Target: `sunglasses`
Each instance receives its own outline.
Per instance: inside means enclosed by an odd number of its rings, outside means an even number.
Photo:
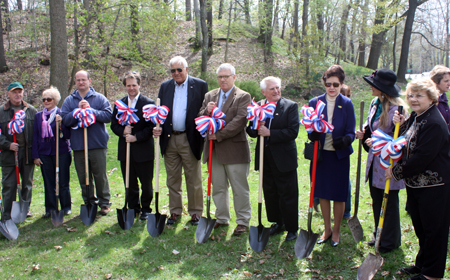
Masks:
[[[219,80],[224,79],[226,80],[230,77],[234,75],[225,75],[223,76],[218,76],[218,77]]]
[[[124,74],[126,75],[133,74],[137,74],[137,72],[133,71],[129,71]]]
[[[175,73],[176,71],[180,73],[184,70],[180,68],[175,68],[177,69],[171,69],[170,71],[171,73]]]
[[[340,85],[340,83],[325,83],[325,87],[329,87],[333,86],[334,88],[338,88]]]
[[[42,101],[45,102],[49,102],[53,101],[53,98],[43,98]]]

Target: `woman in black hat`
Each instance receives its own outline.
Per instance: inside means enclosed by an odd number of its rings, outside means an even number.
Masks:
[[[378,225],[384,192],[385,182],[384,170],[380,165],[380,157],[373,155],[372,148],[372,133],[378,129],[393,137],[394,125],[392,119],[399,105],[403,106],[406,113],[407,105],[400,97],[400,87],[396,84],[397,76],[392,70],[386,69],[380,69],[369,76],[362,77],[371,87],[374,98],[369,106],[369,113],[363,131],[358,130],[356,133],[356,138],[363,139],[364,147],[368,153],[365,181],[369,180],[370,191],[372,199],[372,205],[375,225],[372,240],[367,243],[373,247],[375,243],[376,232]],[[388,252],[401,246],[401,236],[398,193],[400,189],[405,189],[404,182],[402,181],[391,182],[389,195],[380,245],[379,252]]]

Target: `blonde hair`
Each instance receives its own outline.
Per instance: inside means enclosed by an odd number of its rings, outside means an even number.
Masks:
[[[55,87],[51,86],[50,88],[43,91],[42,96],[44,96],[44,94],[48,94],[50,97],[54,99],[56,104],[58,104],[61,99],[61,96],[59,90]]]
[[[379,98],[381,102],[382,109],[382,113],[380,116],[379,127],[381,128],[385,128],[389,126],[392,120],[389,116],[390,105],[403,106],[403,115],[407,115],[406,113],[409,107],[405,101],[400,97],[393,97],[381,92],[381,98]]]
[[[432,70],[430,73],[430,77],[431,79],[436,85],[440,83],[443,78],[446,74],[450,74],[450,70],[448,67],[441,65],[436,65]]]
[[[434,82],[430,78],[422,77],[412,81],[407,85],[406,90],[406,95],[409,100],[408,95],[412,92],[419,92],[424,91],[427,95],[430,100],[435,104],[437,104],[438,103],[439,93]]]

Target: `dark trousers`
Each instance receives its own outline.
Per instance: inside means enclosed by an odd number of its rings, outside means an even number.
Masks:
[[[273,223],[284,224],[288,232],[298,232],[298,192],[297,169],[287,172],[280,172],[277,167],[269,150],[267,148],[264,157],[263,186],[266,210],[268,221]]]
[[[422,269],[422,274],[428,276],[436,278],[442,278],[444,274],[446,263],[450,217],[449,213],[450,209],[449,203],[450,189],[448,185],[443,186],[420,188],[411,188],[407,187],[407,192],[410,214],[415,231],[419,241],[419,251],[416,257],[415,265]]]
[[[129,179],[128,202],[128,208],[135,210],[135,213],[144,212],[151,213],[150,203],[151,203],[153,196],[152,182],[153,176],[153,161],[140,162],[136,162],[130,158]],[[121,168],[123,176],[124,182],[126,184],[125,180],[126,176],[126,161],[121,161]],[[139,201],[139,190],[138,177],[141,184],[142,195]]]
[[[46,214],[53,210],[57,210],[56,191],[56,156],[43,155],[39,155],[40,160],[42,161],[41,170],[44,182],[45,194],[45,208]],[[67,152],[59,155],[59,198],[61,209],[65,211],[71,210],[71,198],[69,182],[70,182],[70,167],[72,160],[71,152]]]

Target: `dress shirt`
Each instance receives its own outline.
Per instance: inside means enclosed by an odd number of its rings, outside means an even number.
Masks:
[[[140,96],[140,91],[137,96],[136,96],[132,101],[128,95],[128,97],[129,108],[133,108],[133,110],[136,106],[138,100]],[[128,107],[128,104],[126,104],[127,105]]]
[[[226,101],[226,100],[233,89],[235,87],[233,86],[230,90],[224,93],[222,89],[221,88],[218,102],[218,108],[221,110],[223,106]]]
[[[173,103],[173,110],[172,123],[174,131],[185,131],[186,129],[185,125],[186,119],[187,102],[188,88],[188,83],[189,75],[186,79],[180,86],[174,81],[175,85],[175,89]]]

